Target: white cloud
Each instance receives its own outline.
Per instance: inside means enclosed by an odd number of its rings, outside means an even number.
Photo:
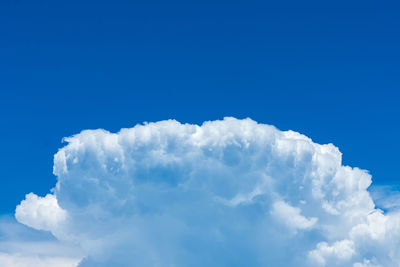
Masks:
[[[349,260],[353,256],[355,252],[354,247],[354,242],[350,240],[335,241],[332,245],[328,245],[328,243],[324,242],[318,243],[316,249],[309,252],[309,257],[313,263],[323,266],[325,266],[328,260],[335,262],[340,261],[339,265],[343,264],[343,261]]]
[[[32,229],[20,224],[13,219],[4,216],[0,218],[0,267],[76,267],[83,256],[75,244],[66,244],[54,239],[49,233]]]
[[[0,252],[0,262],[2,267],[76,267],[79,263],[79,259],[75,259],[59,257],[47,257],[31,256],[27,256],[19,254],[8,254]]]
[[[364,262],[358,262],[353,265],[355,267],[382,267],[379,265],[377,265],[372,262],[373,261],[367,260],[362,261]]]
[[[66,217],[66,211],[60,208],[57,201],[56,197],[52,194],[48,194],[44,197],[39,197],[32,193],[26,195],[26,198],[16,207],[15,216],[18,221],[26,225],[39,230],[46,230],[51,232],[56,233],[58,227],[65,221]]]
[[[293,207],[282,201],[276,201],[272,206],[271,212],[272,216],[278,220],[289,228],[294,230],[301,229],[308,229],[314,226],[318,219],[314,217],[312,218],[307,218],[301,215],[301,209],[299,208]]]
[[[89,130],[65,139],[69,143],[54,156],[54,173],[59,178],[52,195],[41,198],[31,193],[16,209],[16,219],[32,227],[51,231],[58,239],[78,244],[87,256],[79,265],[84,266],[295,266],[313,265],[328,266],[396,266],[400,264],[396,251],[399,246],[400,235],[399,216],[395,213],[385,214],[376,209],[367,188],[371,185],[371,177],[367,171],[342,165],[340,151],[333,144],[321,145],[314,143],[308,137],[292,131],[280,131],[271,126],[257,123],[249,119],[241,120],[226,118],[221,121],[206,122],[201,126],[180,123],[172,120],[140,125],[114,133],[101,130]]]

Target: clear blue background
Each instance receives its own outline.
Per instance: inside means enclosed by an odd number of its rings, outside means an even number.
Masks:
[[[102,128],[113,131],[143,122],[173,118],[183,122],[198,123],[230,116],[241,118],[249,117],[259,122],[272,124],[283,130],[292,129],[307,135],[319,143],[335,143],[344,154],[344,163],[371,170],[375,184],[399,184],[400,88],[400,11],[396,5],[384,6],[382,1],[347,2],[327,1],[293,3],[281,1],[279,5],[270,2],[230,1],[226,3],[215,1],[156,2],[88,1],[0,1],[0,168],[0,213],[11,213],[26,193],[33,192],[45,195],[57,180],[52,174],[52,156],[62,146],[61,138],[89,128]]]

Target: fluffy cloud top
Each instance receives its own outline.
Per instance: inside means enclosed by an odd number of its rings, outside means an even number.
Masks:
[[[376,209],[367,189],[371,183],[371,177],[366,171],[342,165],[340,151],[333,144],[321,145],[294,131],[280,131],[272,126],[257,123],[249,119],[241,120],[226,118],[221,121],[206,122],[201,126],[181,123],[171,120],[141,125],[115,133],[99,130],[88,130],[64,140],[69,143],[54,156],[54,174],[59,178],[52,195],[41,198],[31,193],[16,209],[16,219],[33,228],[51,231],[58,239],[79,245],[87,256],[81,261],[80,266],[278,266],[398,266],[400,262],[399,244],[400,236],[400,217],[395,213],[383,213]]]
[[[48,194],[44,197],[39,197],[32,193],[26,195],[26,199],[22,201],[20,205],[17,206],[15,215],[17,220],[22,223],[33,228],[40,230],[55,230],[66,218],[66,211],[60,208],[57,201],[56,197],[52,194]]]

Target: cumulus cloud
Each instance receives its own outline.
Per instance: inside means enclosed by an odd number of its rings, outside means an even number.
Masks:
[[[51,231],[60,241],[77,243],[86,256],[78,266],[278,266],[399,266],[400,217],[396,212],[384,213],[377,209],[367,189],[371,183],[371,177],[367,171],[342,165],[340,151],[331,144],[322,145],[314,143],[310,138],[292,131],[279,131],[274,127],[246,119],[225,118],[224,120],[205,122],[202,126],[181,123],[171,120],[140,125],[114,133],[103,130],[87,130],[65,139],[68,144],[57,152],[54,158],[54,174],[59,178],[51,194],[41,198],[32,193],[17,207],[15,216],[20,222],[37,229]]]
[[[59,207],[56,197],[52,194],[48,194],[44,197],[39,197],[32,193],[26,195],[26,198],[16,207],[15,216],[18,221],[22,223],[35,229],[41,230],[45,230],[55,232],[57,228],[61,225],[66,218],[66,211]]]

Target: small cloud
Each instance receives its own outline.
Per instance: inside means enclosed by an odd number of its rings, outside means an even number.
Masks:
[[[55,196],[51,194],[48,194],[44,197],[39,197],[33,193],[29,193],[23,201],[16,207],[15,216],[19,222],[38,230],[45,230],[53,232],[56,232],[58,227],[66,220],[66,211],[60,208],[60,207]]]

